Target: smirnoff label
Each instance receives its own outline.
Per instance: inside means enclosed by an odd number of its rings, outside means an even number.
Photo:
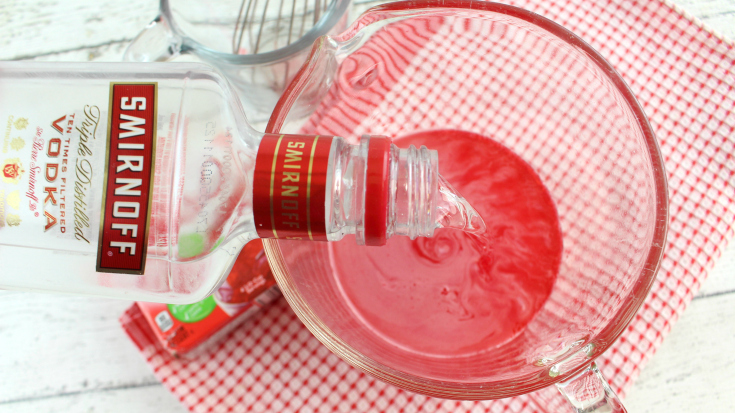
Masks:
[[[33,92],[39,89],[25,90],[22,83],[0,83],[0,96],[12,96],[13,100],[0,98],[0,243],[9,242],[14,245],[84,254],[98,254],[99,272],[142,272],[145,259],[146,236],[156,125],[156,84],[146,84],[80,88],[63,84],[52,85],[42,97]],[[100,254],[113,253],[102,260]]]
[[[152,198],[156,134],[157,83],[113,83],[110,88],[110,112],[107,139],[108,139],[102,207],[97,264],[97,272],[142,274],[145,268],[150,210]]]
[[[333,137],[325,136],[276,135],[265,135],[258,149],[254,174],[253,209],[255,223],[258,234],[261,238],[301,239],[327,242],[325,204],[328,164]]]

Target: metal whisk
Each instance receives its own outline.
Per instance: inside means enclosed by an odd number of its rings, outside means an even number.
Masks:
[[[257,54],[279,49],[287,46],[298,40],[310,29],[316,25],[325,13],[328,5],[336,0],[242,0],[232,39],[232,52],[236,54]]]

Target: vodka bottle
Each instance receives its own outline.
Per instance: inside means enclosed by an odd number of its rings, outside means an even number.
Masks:
[[[240,249],[255,237],[334,242],[352,233],[360,244],[381,245],[391,236],[431,236],[438,226],[475,230],[483,225],[481,219],[438,174],[437,153],[424,147],[399,149],[383,136],[366,136],[353,146],[340,137],[262,134],[251,128],[229,83],[209,66],[190,63],[166,64],[0,62],[0,126],[2,130],[0,160],[0,288],[84,294],[173,303],[193,303],[212,293],[225,279]]]

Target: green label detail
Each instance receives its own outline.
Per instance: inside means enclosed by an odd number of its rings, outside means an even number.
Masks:
[[[172,316],[179,321],[186,323],[193,323],[201,321],[212,313],[216,307],[216,303],[212,295],[197,303],[183,305],[168,304],[168,309]]]
[[[180,258],[190,258],[195,257],[201,254],[205,249],[205,238],[200,234],[196,233],[193,233],[180,236],[178,244],[178,253]]]

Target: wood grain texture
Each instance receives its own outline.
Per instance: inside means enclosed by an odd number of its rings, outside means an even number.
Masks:
[[[157,382],[135,347],[131,343],[117,322],[118,317],[129,306],[130,302],[95,298],[61,296],[15,292],[0,292],[0,338],[0,372],[10,372],[14,374],[0,374],[0,405],[15,401],[66,394],[153,384]]]
[[[720,34],[730,39],[735,39],[735,4],[735,0],[669,0],[700,20]]]
[[[128,42],[157,15],[157,2],[149,0],[127,0],[123,1],[109,0],[43,0],[35,1],[13,0],[3,0],[0,21],[0,60],[32,58],[37,56],[81,49]]]
[[[135,348],[119,327],[117,318],[130,303],[121,301],[0,291],[0,413],[49,412],[186,412],[175,399],[157,382]],[[629,393],[626,404],[631,412],[706,412],[735,411],[735,330],[735,245],[731,245],[724,253],[700,291]],[[156,14],[156,0],[33,0],[0,0],[0,59],[31,59],[55,61],[118,61],[128,43]],[[672,0],[678,5],[713,29],[731,39],[735,38],[735,0]],[[352,17],[379,1],[358,1]]]
[[[46,413],[118,413],[122,412],[129,413],[184,413],[188,412],[175,398],[160,385],[104,390],[93,392],[84,392],[67,394],[62,396],[19,401],[0,405],[0,413],[19,413],[23,412]]]
[[[625,404],[630,412],[648,413],[669,412],[735,412],[735,357],[732,351],[735,346],[735,301],[732,293],[693,301],[674,327],[652,360],[645,368],[628,395]]]

